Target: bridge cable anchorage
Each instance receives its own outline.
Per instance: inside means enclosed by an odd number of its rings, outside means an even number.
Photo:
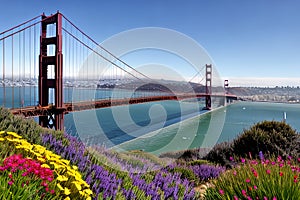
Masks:
[[[129,74],[133,77],[139,80],[143,81],[142,79],[138,77],[124,69],[122,67],[115,63],[110,60],[99,53],[92,48],[88,46],[88,45],[83,42],[78,38],[71,33],[67,30],[64,28],[61,29],[67,33],[81,44],[93,52],[97,55],[99,56],[106,61],[110,63],[116,67],[117,67],[128,74]]]
[[[133,70],[137,73],[150,80],[152,81],[154,80],[144,74],[138,71],[134,68],[122,60],[120,59],[109,51],[94,40],[80,29],[73,23],[67,18],[63,15],[62,15],[65,20],[67,21],[76,29],[82,34],[95,44],[98,48],[99,47],[110,55],[117,60],[126,66]]]

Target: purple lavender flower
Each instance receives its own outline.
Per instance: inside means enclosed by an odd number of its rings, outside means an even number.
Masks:
[[[262,151],[259,151],[259,157],[261,161],[264,161],[264,155]]]

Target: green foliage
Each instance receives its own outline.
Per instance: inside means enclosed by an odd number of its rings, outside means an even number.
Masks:
[[[192,169],[187,168],[183,167],[175,167],[171,169],[170,168],[169,172],[174,173],[180,173],[181,175],[181,179],[187,179],[194,182],[198,182],[199,181],[197,176],[196,176],[192,170]]]
[[[210,164],[210,162],[206,160],[197,160],[189,162],[186,164],[192,166],[198,165],[209,164]]]
[[[246,156],[250,151],[252,154],[252,156],[257,156],[260,150],[263,152],[265,156],[276,155],[274,156],[283,155],[290,155],[291,151],[290,147],[293,143],[297,141],[297,137],[299,137],[296,132],[296,131],[292,129],[289,125],[283,122],[271,121],[265,121],[258,123],[250,128],[249,130],[245,130],[238,138],[234,140],[233,145],[234,154],[238,156],[242,156],[242,157]],[[296,154],[292,156],[297,156]]]
[[[270,160],[266,160],[264,163],[256,160],[250,160],[241,165],[237,168],[229,170],[213,182],[214,187],[209,188],[206,192],[205,200],[228,199],[274,199],[275,196],[278,199],[299,199],[300,194],[299,185],[299,172],[296,170],[299,169],[299,165],[289,160],[285,161],[280,158]]]
[[[8,109],[1,107],[0,108],[0,130],[3,131],[9,131],[14,132],[21,136],[28,141],[32,143],[39,144],[41,144],[41,139],[40,134],[43,133],[50,132],[63,141],[64,145],[65,144],[69,143],[67,139],[63,137],[63,133],[60,131],[56,131],[48,129],[43,128],[36,123],[33,119],[28,119],[21,116],[14,116]]]
[[[207,160],[210,162],[222,165],[223,166],[231,167],[232,163],[229,159],[233,154],[233,152],[232,143],[228,142],[224,142],[222,143],[216,144],[213,148],[203,159]]]

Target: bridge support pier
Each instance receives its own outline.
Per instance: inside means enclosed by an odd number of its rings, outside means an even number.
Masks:
[[[206,93],[207,95],[205,101],[206,106],[205,109],[210,110],[211,108],[211,102],[212,86],[212,65],[210,64],[206,64]]]
[[[62,16],[59,12],[55,14],[50,16],[42,16],[41,28],[40,45],[39,68],[39,81],[38,85],[39,89],[39,106],[48,108],[48,114],[39,117],[39,124],[44,127],[51,128],[58,130],[64,130],[64,116],[63,93],[63,70],[62,39]],[[55,31],[56,33],[54,37],[47,37],[47,29],[48,25],[55,25]],[[48,45],[55,45],[55,52],[54,56],[49,54],[53,52],[48,52]],[[49,99],[49,95],[50,89],[53,89],[55,98],[53,103]],[[52,72],[54,68],[54,76],[50,77],[48,73],[51,71],[52,66]]]

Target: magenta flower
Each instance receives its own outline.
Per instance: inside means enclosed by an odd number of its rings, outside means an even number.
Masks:
[[[234,196],[234,200],[238,200],[238,197],[236,196]]]
[[[273,161],[272,160],[271,164],[274,165],[277,163]]]
[[[42,181],[41,185],[45,187],[45,188],[47,192],[48,185],[47,181],[50,182],[54,179],[54,175],[52,170],[47,168],[42,167],[41,164],[36,161],[29,158],[24,158],[22,157],[24,156],[15,154],[6,158],[3,162],[3,166],[1,166],[2,171],[6,171],[7,170],[11,172],[8,175],[9,179],[8,184],[11,185],[14,183],[13,177],[13,173],[17,172],[18,170],[22,171],[22,176],[24,177],[28,176],[32,178],[32,175],[37,176],[39,180],[40,178]],[[28,185],[28,179],[25,184]],[[24,185],[24,183],[22,183],[22,188]]]
[[[270,174],[271,172],[270,168],[269,170],[268,168],[266,171],[267,174]]]
[[[273,197],[273,200],[277,200],[277,198],[275,197]]]
[[[245,159],[243,158],[241,158],[241,162],[244,163],[245,163]]]
[[[246,192],[247,191],[243,190],[242,191],[243,196],[246,196]]]
[[[220,195],[224,195],[224,190],[220,189],[219,191]]]
[[[255,184],[253,187],[256,191],[257,187]]]
[[[279,167],[283,167],[283,165],[285,164],[281,163],[280,162]]]
[[[250,183],[250,179],[246,179],[246,182],[249,183]]]

